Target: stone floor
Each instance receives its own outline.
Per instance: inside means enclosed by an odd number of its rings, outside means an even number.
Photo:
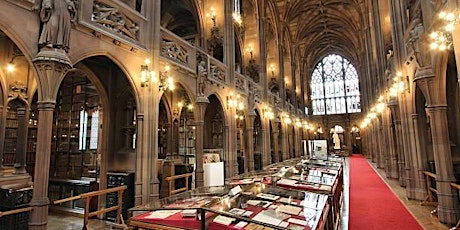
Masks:
[[[406,199],[405,196],[405,189],[399,186],[398,181],[392,180],[386,178],[383,170],[377,168],[373,165],[376,170],[393,191],[423,227],[427,230],[446,230],[450,228],[438,222],[437,218],[430,215],[430,213],[435,207],[420,206],[420,202]],[[61,214],[50,213],[49,217],[48,228],[50,230],[78,230],[82,229],[83,223],[83,219],[78,217],[70,216],[65,216]],[[349,174],[349,163],[347,158],[344,167],[344,202],[343,206],[341,230],[348,230],[348,214]],[[102,229],[111,229],[111,223],[109,222],[94,220],[90,220],[89,229],[97,230]]]

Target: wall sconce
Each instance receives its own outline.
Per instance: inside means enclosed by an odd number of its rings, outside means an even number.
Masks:
[[[189,111],[192,111],[194,107],[193,108],[193,104],[188,101],[188,99],[185,99],[180,101],[177,103],[177,107],[178,105],[179,109],[181,109],[185,106]]]
[[[216,12],[214,8],[215,7],[211,7],[210,9],[210,13],[207,13],[206,16],[207,18],[211,18],[211,19],[213,23],[213,27],[216,27]]]
[[[449,49],[451,48],[453,43],[452,36],[452,32],[457,24],[458,24],[460,20],[459,15],[455,12],[446,12],[444,11],[439,13],[439,17],[444,23],[443,27],[441,30],[432,32],[430,35],[431,41],[430,48],[434,50],[445,51],[443,50]]]
[[[253,53],[254,49],[253,51],[253,45],[251,44],[250,43],[247,49],[247,53],[248,51],[250,55],[250,61],[253,60]]]
[[[229,97],[228,95],[227,98],[227,109],[231,109],[235,108],[237,111],[241,111],[244,110],[244,103],[241,99],[241,96],[237,94],[235,97],[235,99],[233,93],[230,93]]]
[[[269,119],[272,120],[275,116],[274,117],[274,112],[272,110],[269,106],[267,106],[262,109],[262,110],[264,117]]]
[[[271,64],[269,68],[270,72],[271,70],[272,78],[275,78],[274,74],[275,68],[274,64]]]
[[[354,133],[355,134],[360,132],[360,130],[355,124],[351,129],[351,133]]]
[[[141,87],[148,87],[152,84],[154,84],[158,82],[159,90],[163,90],[164,92],[167,88],[168,89],[172,91],[175,88],[173,79],[172,78],[167,76],[167,74],[170,69],[169,65],[165,65],[164,71],[159,71],[159,78],[158,80],[156,76],[154,71],[149,69],[150,60],[146,58],[143,65],[141,65]]]
[[[298,128],[301,128],[302,126],[302,121],[301,123],[300,119],[296,119],[295,123]]]
[[[237,13],[235,12],[231,15],[233,16],[233,20],[240,26],[242,25],[243,21],[240,13]]]
[[[283,117],[283,121],[287,124],[292,124],[292,121],[288,114],[285,113],[281,116]]]
[[[430,42],[430,47],[432,50],[436,50],[443,51],[451,48],[452,44],[452,37],[451,33],[447,32],[437,31],[435,31],[430,34],[431,44]]]
[[[16,68],[15,69],[14,61],[17,57],[22,56],[23,56],[25,55],[21,53],[21,51],[13,49],[13,55],[10,60],[6,66],[6,71],[10,73],[13,73],[14,72]]]

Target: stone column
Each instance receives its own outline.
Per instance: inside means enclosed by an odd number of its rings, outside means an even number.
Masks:
[[[282,125],[281,124],[282,140],[282,144],[281,148],[283,161],[284,160],[290,159],[289,153],[288,138],[288,125],[286,124]]]
[[[272,160],[276,163],[280,161],[279,156],[279,141],[278,143],[279,135],[279,122],[273,122],[272,125],[272,133],[273,145],[273,149],[274,155],[273,153],[274,159]]]
[[[402,134],[401,121],[398,116],[395,115],[395,112],[394,115],[394,124],[395,128],[396,144],[396,154],[397,162],[399,186],[406,186],[406,178],[404,170],[405,159],[403,151],[402,141]]]
[[[3,160],[1,160],[2,159],[3,159],[4,140],[5,134],[5,117],[3,111],[3,105],[0,105],[0,139],[0,176],[2,176],[4,174],[3,169],[3,163],[2,165]]]
[[[203,169],[203,157],[204,137],[205,139],[204,130],[204,122],[205,124],[204,118],[207,106],[208,106],[209,102],[208,98],[204,97],[198,97],[196,103],[195,117],[196,133],[196,140],[195,144],[196,152],[195,150],[196,156],[196,164],[195,179],[195,183],[196,187],[200,187],[204,186]]]
[[[254,170],[254,137],[253,139],[254,131],[254,122],[256,115],[257,114],[253,112],[248,114],[246,121],[246,138],[247,136],[246,144],[247,150],[246,148],[245,155],[246,163],[245,172],[249,170],[249,172]]]
[[[394,124],[390,124],[393,122],[390,119],[387,125],[388,133],[387,131],[389,148],[388,149],[389,153],[389,157],[388,161],[389,161],[388,165],[390,166],[390,170],[388,170],[388,176],[393,179],[397,179],[398,177],[398,165],[396,153],[396,146],[395,133]]]
[[[262,164],[262,168],[270,164],[271,160],[270,147],[270,136],[269,121],[265,119],[260,119],[261,125],[262,141],[261,152]]]
[[[143,195],[142,197],[143,191],[143,181],[142,183],[143,174],[140,172],[146,171],[144,165],[145,162],[143,157],[141,157],[143,152],[141,146],[137,144],[138,143],[144,143],[144,139],[142,134],[144,129],[144,114],[139,113],[137,114],[136,125],[137,132],[136,141],[137,141],[136,145],[136,163],[135,184],[135,206],[140,205],[143,203]]]
[[[450,183],[455,183],[455,178],[453,172],[453,168],[449,137],[449,129],[447,119],[447,105],[428,105],[428,112],[430,116],[430,120],[432,133],[434,155],[436,170],[436,180],[438,204],[438,218],[440,222],[451,225],[456,224],[459,216],[459,212],[458,193],[451,188]]]
[[[41,167],[35,167],[34,181],[40,181],[40,183],[34,183],[33,196],[30,205],[33,209],[30,215],[29,230],[47,230],[48,208],[49,203],[48,194],[49,172],[50,162],[52,134],[53,120],[53,114],[55,106],[57,92],[60,84],[67,73],[72,67],[70,61],[64,51],[55,49],[44,49],[38,53],[36,57],[33,61],[38,74],[37,76],[39,84],[39,97],[37,102],[39,115],[37,134],[36,159],[36,165]]]
[[[424,200],[427,195],[425,176],[423,173],[424,169],[424,165],[427,164],[427,159],[422,154],[424,148],[420,145],[425,142],[425,140],[421,141],[420,138],[420,134],[425,132],[420,126],[419,123],[419,114],[412,114],[412,118],[413,122],[415,135],[414,136],[415,140],[415,144],[417,157],[416,156],[417,161],[413,163],[415,163],[414,168],[416,169],[414,179],[414,184],[415,200]]]
[[[171,141],[172,145],[171,146],[171,157],[174,159],[179,158],[179,121],[180,117],[178,116],[174,118],[173,119],[172,124]]]
[[[16,157],[14,166],[15,170],[14,174],[25,174],[27,173],[25,168],[26,160],[26,150],[27,142],[28,120],[28,113],[25,108],[21,107],[19,107],[18,109],[17,107],[18,123],[17,138]]]

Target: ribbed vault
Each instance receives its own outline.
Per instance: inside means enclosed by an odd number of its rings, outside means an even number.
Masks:
[[[276,0],[277,8],[281,15],[280,20],[288,27],[289,33],[293,43],[301,50],[300,56],[309,65],[307,68],[311,69],[316,63],[326,55],[330,53],[335,53],[340,54],[348,58],[354,64],[359,62],[360,53],[362,50],[364,38],[364,22],[362,10],[363,4],[363,0],[283,0]]]

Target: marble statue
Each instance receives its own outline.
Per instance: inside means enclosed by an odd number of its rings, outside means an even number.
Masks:
[[[340,140],[340,138],[338,134],[335,131],[332,136],[333,141],[334,145],[333,149],[336,150],[340,150],[341,148],[340,143],[341,145]]]

